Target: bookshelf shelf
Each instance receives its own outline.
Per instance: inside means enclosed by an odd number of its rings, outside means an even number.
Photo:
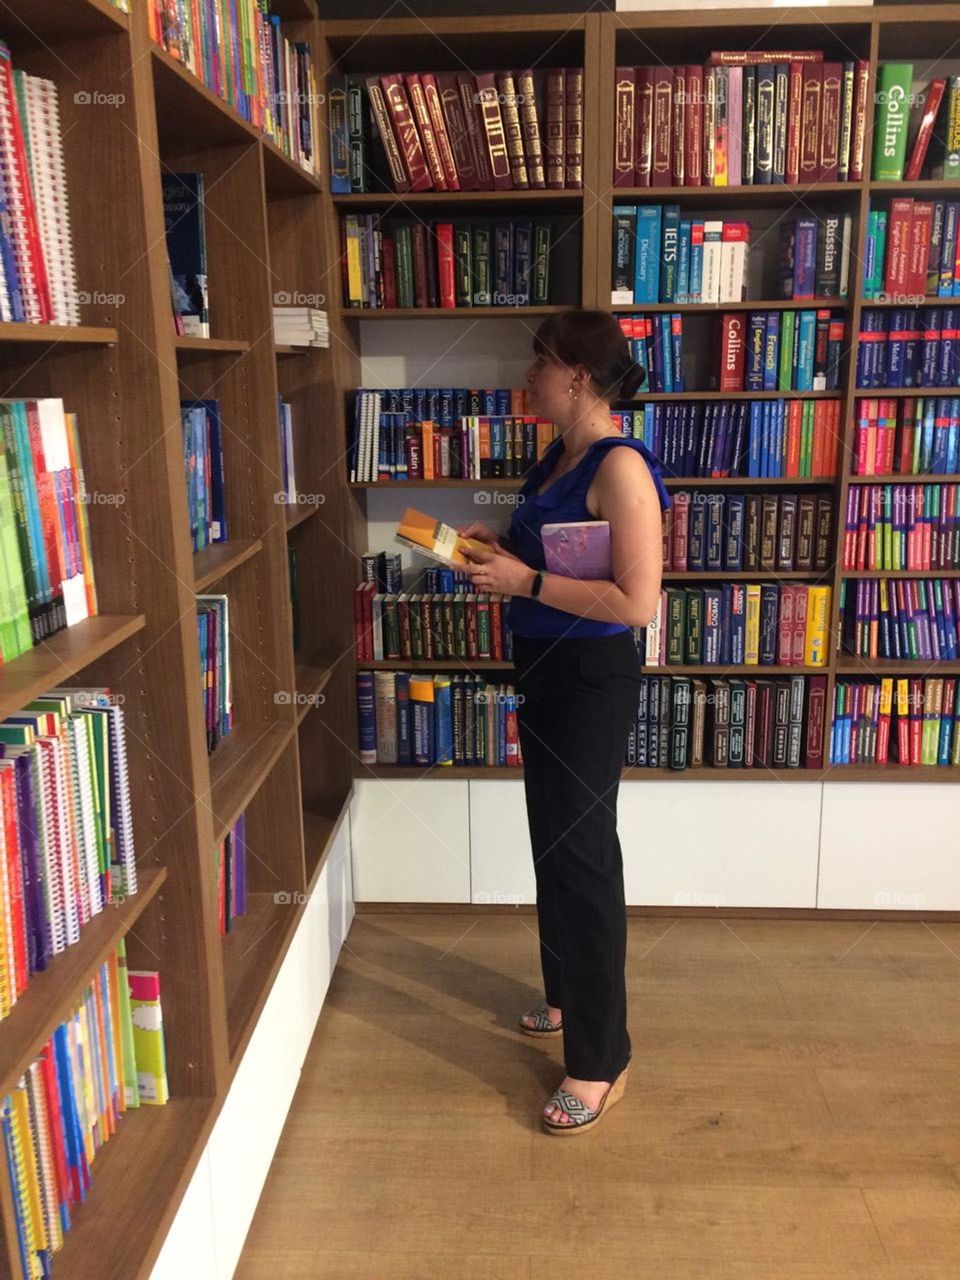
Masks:
[[[667,570],[662,573],[663,582],[702,580],[741,581],[820,581],[832,571],[830,569],[818,570],[776,570],[746,571],[711,570],[687,570],[681,571]]]
[[[239,143],[254,143],[260,139],[259,131],[243,119],[222,99],[193,75],[191,71],[165,50],[151,42],[149,46],[152,64],[158,127],[165,128],[174,120],[190,119],[192,144],[198,147],[214,147]]]
[[[844,569],[840,572],[842,577],[851,579],[912,578],[960,578],[960,569],[899,570],[850,570]]]
[[[176,335],[175,340],[175,346],[179,355],[194,352],[206,354],[215,353],[244,353],[250,350],[249,342],[232,339],[196,337],[181,335]]]
[[[641,666],[644,675],[698,675],[720,677],[746,675],[758,676],[777,675],[824,674],[825,667],[789,665],[733,664],[711,664],[671,665],[661,666]],[[513,670],[513,660],[496,661],[485,659],[458,658],[454,659],[398,659],[360,660],[357,665],[359,670],[407,670],[462,671],[489,670],[494,671]]]
[[[45,344],[51,347],[60,346],[112,346],[118,341],[118,329],[110,327],[87,325],[72,326],[7,322],[0,322],[0,342],[13,344],[20,343],[35,345]]]
[[[108,905],[81,930],[78,942],[52,958],[47,969],[31,976],[28,986],[3,1022],[0,1038],[0,1092],[6,1093],[13,1087],[59,1024],[70,1012],[98,967],[133,926],[164,883],[167,873],[165,867],[138,869],[138,892],[114,906]]]
[[[321,181],[283,151],[271,138],[263,135],[261,139],[264,163],[266,189],[268,194],[272,196],[294,195],[300,193],[319,193],[322,189]]]
[[[520,488],[524,480],[519,477],[506,477],[486,480],[467,478],[444,477],[431,480],[416,479],[410,480],[384,480],[372,482],[349,482],[348,488],[358,490],[373,490],[436,488],[497,489],[511,490]]]
[[[242,539],[213,544],[194,554],[194,589],[198,592],[202,592],[260,552],[263,545],[261,539]]]
[[[960,395],[960,387],[885,388],[869,390],[857,387],[855,394],[859,398],[914,398],[951,397]]]
[[[277,356],[302,356],[307,354],[312,350],[319,350],[323,348],[314,348],[307,346],[297,346],[288,344],[274,345],[274,351]]]
[[[215,843],[221,841],[231,825],[251,800],[294,735],[294,723],[269,723],[239,725],[220,743],[210,759],[211,790],[208,801],[213,820]]]
[[[290,504],[285,507],[286,514],[285,525],[288,532],[314,517],[319,512],[319,507],[314,504]]]
[[[808,299],[789,299],[761,300],[745,299],[733,302],[707,303],[676,303],[672,302],[616,304],[610,305],[609,310],[615,314],[674,312],[692,316],[705,315],[720,315],[727,312],[752,310],[763,311],[780,310],[847,309],[850,305],[850,298],[812,298]]]
[[[388,670],[434,670],[439,671],[512,670],[514,665],[511,659],[497,661],[490,659],[443,658],[439,659],[398,659],[360,660],[357,664],[359,670],[379,669]]]
[[[340,316],[344,321],[373,320],[486,320],[538,318],[568,310],[568,304],[550,304],[541,306],[506,307],[408,308],[340,308]]]
[[[335,667],[322,665],[318,662],[298,662],[295,667],[295,686],[299,701],[297,705],[297,724],[301,723],[315,703],[306,699],[316,699],[321,695],[334,674]]]
[[[25,17],[13,5],[4,16],[4,25],[10,35],[25,43],[43,41],[55,44],[63,40],[65,22],[62,0],[31,0],[29,6],[24,6]],[[107,0],[77,0],[71,5],[70,24],[71,32],[85,36],[126,33],[128,29],[128,17]]]
[[[685,779],[700,781],[743,781],[766,782],[802,781],[821,782],[828,771],[813,769],[792,769],[690,768],[683,770],[656,769],[625,765],[620,775],[623,781],[681,781]],[[358,777],[397,780],[417,776],[425,778],[486,779],[523,779],[522,766],[441,766],[359,765]]]
[[[714,186],[624,187],[610,188],[610,203],[651,203],[662,201],[669,203],[691,202],[697,208],[729,203],[768,205],[792,204],[800,200],[814,200],[821,196],[847,196],[860,198],[862,184],[845,182],[825,183],[761,184],[741,186]]]
[[[894,473],[882,475],[859,475],[846,477],[848,485],[865,484],[949,482],[960,482],[960,473],[927,473],[921,474]]]
[[[925,196],[934,196],[939,195],[952,196],[960,192],[960,180],[926,179],[908,181],[880,181],[874,180],[869,183],[869,191],[873,194],[899,194],[916,192]]]
[[[58,633],[46,641],[0,667],[0,718],[8,716],[47,689],[65,682],[120,645],[145,627],[145,615],[121,616],[107,614],[87,619]]]
[[[698,390],[694,391],[638,393],[631,401],[623,401],[623,404],[652,401],[677,401],[754,400],[802,400],[841,399],[840,391],[736,391]]]
[[[584,200],[584,192],[579,189],[511,189],[495,191],[413,192],[402,193],[384,192],[336,194],[331,197],[332,204],[339,209],[378,207],[384,204],[401,207],[410,206],[421,207],[426,206],[473,205],[480,206],[534,203],[538,208],[553,204],[576,205]]]
[[[862,676],[898,674],[924,677],[952,674],[960,674],[960,660],[947,661],[929,658],[906,659],[871,657],[856,657],[844,654],[836,659],[835,667],[837,674]]]
[[[864,309],[889,308],[900,308],[906,306],[949,306],[954,305],[952,297],[941,297],[936,295],[928,296],[911,296],[908,303],[902,298],[889,299],[885,297],[879,298],[864,298],[861,305]]]
[[[772,487],[783,486],[791,489],[799,487],[827,487],[837,484],[837,477],[799,477],[781,476],[764,478],[750,477],[664,477],[665,486],[669,489],[704,488],[767,489]]]

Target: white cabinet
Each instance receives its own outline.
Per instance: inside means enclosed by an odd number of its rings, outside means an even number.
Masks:
[[[522,779],[508,780],[470,780],[469,800],[471,880],[471,902],[479,904],[533,904],[537,897]]]

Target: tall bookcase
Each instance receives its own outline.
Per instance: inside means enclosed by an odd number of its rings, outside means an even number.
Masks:
[[[734,304],[638,304],[610,306],[613,204],[618,203],[679,203],[683,213],[771,223],[788,213],[834,211],[852,214],[854,231],[849,296],[828,303],[846,321],[840,392],[728,393],[731,399],[838,396],[841,401],[843,431],[836,479],[828,481],[786,479],[668,480],[672,490],[721,492],[725,489],[830,493],[834,502],[833,562],[827,574],[665,572],[665,583],[739,579],[818,582],[832,587],[831,641],[825,668],[762,667],[762,675],[816,672],[827,675],[826,720],[829,727],[836,677],[863,674],[957,674],[960,662],[911,663],[853,658],[838,652],[839,590],[843,578],[920,576],[957,577],[957,571],[850,573],[835,556],[849,484],[864,481],[849,474],[856,396],[855,346],[864,301],[861,268],[869,203],[892,190],[923,190],[928,197],[960,192],[958,182],[872,183],[872,96],[868,105],[864,181],[728,187],[613,187],[615,131],[615,68],[619,65],[703,63],[714,48],[762,49],[823,48],[825,59],[869,59],[874,89],[879,61],[914,59],[920,80],[927,66],[944,75],[943,38],[958,27],[960,8],[940,5],[928,8],[831,8],[823,21],[804,8],[770,10],[635,12],[584,16],[582,28],[557,20],[516,17],[483,44],[479,61],[470,46],[449,45],[452,37],[467,40],[468,20],[431,23],[432,45],[418,22],[399,20],[378,23],[370,36],[359,21],[326,24],[331,55],[342,55],[337,71],[445,67],[451,58],[463,57],[470,68],[521,64],[530,42],[553,21],[566,40],[582,30],[585,77],[581,303],[618,312],[679,311],[685,319],[685,345],[710,343],[714,331],[707,321],[722,311],[796,307],[773,296]],[[623,777],[632,781],[822,780],[860,782],[957,782],[956,770],[943,767],[825,766],[821,769],[731,770],[706,767],[677,770],[624,767]],[[454,490],[517,490],[520,481],[445,481],[351,483],[360,518],[357,552],[366,549],[366,515],[384,529],[389,515],[398,517],[407,501],[435,511]],[[414,197],[367,195],[334,197],[334,206],[472,213],[479,202],[474,193],[423,194]],[[382,322],[424,324],[423,312],[346,310],[340,314],[348,334]],[[432,777],[517,778],[516,768],[442,768]],[[363,662],[363,669],[459,669],[463,661]],[[505,213],[528,202],[531,192],[485,193],[484,205]],[[410,766],[362,765],[357,775],[369,778],[410,778]],[[635,406],[648,399],[712,400],[724,393],[699,390],[673,395],[638,395]],[[554,36],[543,56],[546,62],[570,63],[573,51]],[[656,674],[717,675],[717,666],[681,667],[648,668]],[[493,680],[508,678],[509,663],[469,662],[470,670],[489,670]],[[500,308],[480,324],[517,324],[517,317]],[[528,338],[539,322],[538,308],[529,308],[521,340]],[[444,312],[448,325],[464,324],[464,309]],[[724,667],[724,674],[758,674],[754,667]],[[367,337],[367,354],[377,356],[383,346]],[[441,361],[432,382],[448,385]],[[506,41],[510,52],[503,58],[498,42]],[[371,494],[376,494],[377,511],[370,515]],[[346,386],[361,382],[361,368]]]
[[[100,614],[0,670],[0,713],[8,714],[47,687],[75,680],[109,686],[125,698],[141,891],[97,920],[34,981],[0,1028],[0,1085],[10,1088],[121,935],[135,966],[160,970],[172,1101],[128,1115],[96,1160],[94,1187],[54,1265],[60,1276],[147,1277],[223,1103],[317,877],[353,780],[416,774],[357,764],[352,595],[372,518],[387,523],[409,501],[433,510],[469,495],[473,482],[365,487],[347,484],[348,393],[365,380],[364,363],[396,332],[408,349],[462,327],[472,344],[516,355],[547,308],[439,314],[351,312],[341,306],[338,220],[347,208],[408,213],[544,210],[565,226],[557,305],[609,306],[612,205],[633,195],[726,212],[828,205],[853,213],[860,260],[869,201],[890,188],[870,181],[828,187],[613,191],[613,90],[615,65],[700,60],[715,46],[818,47],[871,60],[908,58],[933,63],[960,35],[960,6],[633,13],[320,23],[313,0],[274,0],[289,35],[310,42],[320,78],[327,72],[565,65],[584,67],[584,190],[572,192],[337,196],[307,174],[148,39],[143,3],[127,19],[106,0],[8,0],[0,19],[15,65],[52,79],[59,87],[80,289],[87,295],[80,328],[0,325],[3,396],[59,395],[78,415],[88,489],[111,499],[90,506]],[[206,179],[212,338],[177,339],[171,325],[161,192],[163,171],[201,171]],[[230,541],[193,556],[188,535],[179,399],[204,394],[221,399]],[[226,592],[231,604],[235,729],[211,757],[206,750],[193,598],[200,591]],[[241,810],[248,814],[250,911],[225,939],[217,932],[216,843]],[[270,308],[297,295],[314,299],[331,314],[331,350],[276,347]],[[277,395],[293,405],[298,488],[307,500],[293,509],[276,501],[280,472]],[[950,783],[956,770],[830,770],[830,781]],[[843,366],[844,433],[839,477],[829,486],[843,511],[853,428],[854,372],[848,357]],[[12,1204],[0,1179],[0,1273],[16,1274]],[[286,546],[297,548],[300,647],[293,651]],[[864,302],[857,269],[844,310],[852,343]],[[738,782],[723,770],[655,774],[660,781]],[[517,770],[444,770],[443,777],[517,778]],[[828,666],[828,707],[836,677],[850,668],[832,646]],[[923,189],[955,194],[960,183],[938,183]],[[630,781],[652,781],[652,771],[634,770]],[[833,566],[834,602],[843,573]]]
[[[94,1185],[54,1263],[57,1276],[147,1276],[218,1113],[318,876],[351,785],[349,738],[354,709],[343,616],[330,603],[349,594],[353,572],[335,438],[326,427],[334,402],[331,351],[275,346],[272,310],[276,296],[324,292],[325,206],[322,185],[148,38],[145,3],[127,17],[105,0],[13,0],[0,17],[0,36],[10,47],[14,65],[58,85],[82,321],[81,327],[0,325],[0,372],[4,396],[58,396],[78,414],[100,614],[0,668],[0,714],[7,715],[50,686],[75,682],[110,686],[125,708],[140,891],[101,913],[31,984],[0,1027],[0,1086],[9,1091],[122,936],[132,967],[159,970],[171,1102],[129,1113],[93,1163]],[[161,181],[164,172],[201,172],[204,177],[211,330],[210,339],[175,337],[171,314]],[[216,397],[222,405],[228,542],[191,552],[179,405],[193,397]],[[226,593],[230,603],[234,730],[207,755],[194,601],[199,592]],[[219,936],[215,852],[223,835],[240,812],[247,813],[249,910]],[[298,485],[312,500],[294,507],[281,502],[278,394],[292,403]],[[0,1275],[19,1275],[12,1201],[5,1176],[0,1181]],[[286,0],[278,5],[287,35],[318,45],[314,0]],[[301,645],[293,651],[287,540],[298,548]]]

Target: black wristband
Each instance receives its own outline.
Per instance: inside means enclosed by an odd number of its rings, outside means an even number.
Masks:
[[[540,593],[544,581],[545,575],[544,570],[537,570],[531,589],[531,599],[537,599]]]

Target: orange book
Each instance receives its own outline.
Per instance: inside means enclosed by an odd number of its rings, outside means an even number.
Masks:
[[[396,540],[418,551],[439,562],[452,567],[463,568],[473,563],[468,557],[470,552],[489,552],[489,547],[478,540],[459,535],[455,528],[409,506],[404,512],[395,535]]]

